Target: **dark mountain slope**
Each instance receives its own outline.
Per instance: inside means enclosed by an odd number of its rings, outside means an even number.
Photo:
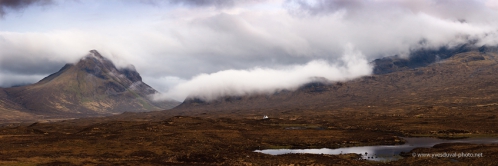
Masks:
[[[1,117],[0,120],[22,120],[20,119],[28,120],[32,120],[36,119],[36,116],[32,114],[28,113],[26,113],[27,111],[23,106],[13,101],[11,97],[6,93],[5,89],[1,88],[0,89],[0,113]]]
[[[373,73],[377,75],[385,74],[404,70],[408,70],[426,66],[449,58],[456,54],[468,52],[473,51],[477,51],[481,53],[492,52],[498,52],[498,47],[494,47],[486,46],[477,47],[471,44],[462,44],[464,45],[457,46],[450,48],[446,46],[435,49],[421,49],[412,51],[408,57],[409,58],[402,58],[398,56],[387,57],[379,59],[377,59],[372,62],[374,66]]]

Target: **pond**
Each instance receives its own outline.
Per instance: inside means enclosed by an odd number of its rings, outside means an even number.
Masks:
[[[403,157],[398,155],[402,152],[408,152],[416,148],[428,148],[432,147],[437,144],[446,143],[462,143],[483,144],[487,144],[498,143],[498,138],[469,138],[465,139],[449,140],[434,138],[425,137],[409,138],[403,138],[407,142],[402,145],[382,145],[372,146],[350,147],[341,148],[333,149],[324,148],[320,149],[275,149],[257,150],[253,152],[257,152],[274,155],[279,155],[291,153],[298,153],[321,154],[329,154],[336,155],[341,154],[354,153],[362,155],[362,159],[377,161],[390,161],[397,160]]]

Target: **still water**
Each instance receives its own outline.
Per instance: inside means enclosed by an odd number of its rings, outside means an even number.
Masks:
[[[352,153],[361,154],[363,159],[371,160],[376,161],[391,161],[403,158],[398,155],[402,152],[408,152],[415,148],[428,148],[432,147],[437,144],[444,143],[462,143],[483,144],[487,144],[498,143],[498,138],[472,138],[453,140],[448,140],[433,138],[421,137],[419,138],[403,138],[407,142],[402,145],[382,145],[372,146],[350,147],[334,149],[323,148],[321,149],[274,149],[258,150],[254,151],[257,152],[274,155],[278,155],[292,153],[298,153],[321,154],[330,154],[334,155]]]

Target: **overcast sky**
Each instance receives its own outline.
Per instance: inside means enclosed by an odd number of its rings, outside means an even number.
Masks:
[[[33,83],[48,75],[57,71],[66,63],[76,62],[94,48],[121,68],[132,63],[148,84],[163,93],[162,97],[181,100],[190,95],[211,99],[221,95],[240,95],[256,92],[271,92],[282,89],[292,89],[317,77],[323,77],[333,81],[342,81],[371,74],[372,67],[368,62],[381,57],[396,55],[406,56],[412,49],[457,45],[476,38],[479,45],[498,45],[498,0],[339,0],[139,0],[0,0],[0,88],[20,84]]]

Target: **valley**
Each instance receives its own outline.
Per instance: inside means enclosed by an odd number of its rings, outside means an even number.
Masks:
[[[443,61],[413,69],[405,69],[391,73],[368,76],[345,82],[316,82],[307,84],[295,91],[283,91],[272,95],[230,96],[214,101],[208,102],[197,99],[188,99],[179,106],[171,110],[144,112],[128,112],[113,116],[84,118],[51,122],[47,121],[3,124],[0,130],[0,164],[7,165],[198,165],[450,165],[458,164],[492,165],[498,157],[498,144],[449,143],[438,144],[431,148],[416,148],[408,152],[399,154],[402,158],[395,161],[383,161],[361,160],[361,155],[344,153],[338,155],[316,154],[297,154],[271,155],[254,152],[255,150],[272,149],[311,149],[353,147],[380,145],[401,145],[405,143],[404,137],[431,137],[443,139],[480,138],[498,138],[496,115],[498,108],[496,91],[498,87],[495,74],[498,69],[495,52],[488,53],[472,51],[453,55]],[[474,158],[435,158],[413,157],[412,154],[451,153],[482,153],[484,157]]]
[[[2,157],[0,164],[49,165],[166,165],[288,165],[294,164],[308,165],[312,164],[319,165],[428,165],[455,165],[451,158],[411,158],[411,153],[461,152],[472,153],[483,153],[483,158],[463,158],[457,159],[459,163],[482,165],[492,164],[498,156],[498,144],[441,144],[434,148],[417,148],[400,160],[387,163],[364,160],[358,160],[359,156],[355,154],[329,155],[299,154],[289,154],[276,156],[253,152],[259,149],[274,149],[289,148],[293,149],[312,148],[332,148],[375,145],[391,145],[404,143],[403,137],[436,137],[446,139],[477,137],[498,137],[496,126],[498,122],[493,118],[495,106],[476,109],[457,109],[437,110],[431,109],[422,117],[416,112],[396,112],[396,116],[390,113],[377,113],[358,111],[352,111],[348,113],[332,112],[310,115],[304,112],[299,119],[287,119],[283,113],[263,120],[262,117],[246,118],[231,116],[219,118],[176,116],[170,117],[158,117],[154,120],[134,119],[112,117],[71,120],[52,123],[39,123],[16,126],[3,126],[0,130],[2,136],[0,145]],[[450,114],[454,116],[434,116],[438,114]]]
[[[165,165],[262,166],[364,166],[406,166],[431,165],[491,166],[498,165],[498,19],[498,0],[203,0],[0,0],[0,166],[161,166]]]

